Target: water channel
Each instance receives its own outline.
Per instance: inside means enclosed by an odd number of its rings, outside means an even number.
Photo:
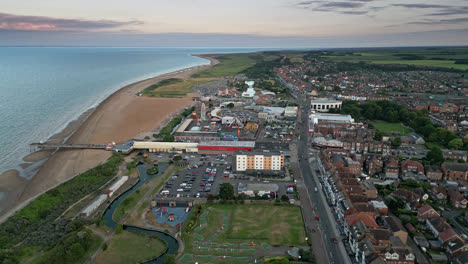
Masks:
[[[147,183],[152,179],[160,175],[169,167],[165,164],[159,164],[159,171],[156,175],[151,175],[147,174],[147,170],[151,166],[144,166],[138,163],[137,168],[139,175],[139,182],[116,199],[112,202],[106,210],[102,218],[105,222],[108,227],[115,228],[117,224],[112,218],[112,216],[117,208],[120,204],[126,197],[140,188],[143,184]],[[142,234],[153,237],[157,237],[163,240],[167,243],[168,248],[165,253],[158,257],[148,261],[142,263],[144,264],[162,264],[165,256],[169,254],[175,254],[179,247],[179,243],[175,238],[168,234],[163,232],[151,230],[133,226],[124,225],[122,229],[132,232]]]

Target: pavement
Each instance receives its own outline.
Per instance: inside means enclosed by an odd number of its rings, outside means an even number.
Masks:
[[[317,221],[317,231],[320,235],[322,239],[322,243],[328,256],[328,263],[346,264],[351,262],[351,261],[340,238],[339,232],[337,229],[337,224],[320,187],[317,176],[311,168],[311,163],[313,164],[318,157],[314,157],[309,161],[308,134],[308,121],[309,105],[307,101],[300,103],[301,114],[301,135],[298,140],[297,149],[299,165],[303,178],[303,182],[298,182],[298,187],[305,189],[311,205],[314,207],[313,214],[319,217],[318,221],[308,215],[306,220],[310,226],[311,221]],[[335,244],[332,240],[334,236],[338,239],[338,244]],[[314,189],[317,188],[317,193]]]

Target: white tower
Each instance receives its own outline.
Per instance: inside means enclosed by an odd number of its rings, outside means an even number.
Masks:
[[[207,112],[206,106],[203,102],[201,106],[200,118],[203,122],[206,118],[206,110]]]

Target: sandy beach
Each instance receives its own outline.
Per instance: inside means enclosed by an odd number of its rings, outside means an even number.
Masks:
[[[211,61],[210,65],[198,66],[162,75],[134,83],[124,87],[112,94],[95,109],[91,109],[82,115],[82,120],[71,122],[69,126],[60,133],[51,137],[52,141],[59,141],[65,139],[67,143],[80,143],[103,144],[113,141],[119,143],[129,140],[141,133],[152,131],[157,128],[172,115],[193,104],[192,97],[197,94],[189,94],[183,98],[165,98],[143,97],[137,96],[137,93],[150,85],[167,78],[176,78],[187,79],[194,71],[214,65],[218,61],[207,58]],[[18,172],[14,170],[8,171],[0,175],[0,191],[6,193],[2,201],[3,205],[0,220],[2,221],[39,195],[76,175],[96,166],[106,161],[112,153],[107,151],[99,150],[60,150],[54,153],[50,151],[38,151],[24,157],[25,163],[21,165],[26,167],[33,162],[47,159],[33,178],[28,181],[18,175]]]

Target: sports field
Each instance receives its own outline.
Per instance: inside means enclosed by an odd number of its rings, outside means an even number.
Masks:
[[[405,136],[412,132],[412,129],[404,126],[400,123],[391,123],[383,121],[377,121],[373,124],[375,129],[379,130],[380,132],[388,134],[390,137],[392,134],[392,132],[399,132],[401,136]]]
[[[274,246],[306,246],[305,233],[300,207],[295,206],[251,205],[211,205],[207,204],[203,208],[196,223],[191,231],[182,235],[186,246],[183,257],[178,261],[182,263],[191,263],[195,261],[205,263],[225,263],[228,258],[230,263],[251,263],[256,259],[269,254]],[[225,260],[219,257],[226,257]]]

